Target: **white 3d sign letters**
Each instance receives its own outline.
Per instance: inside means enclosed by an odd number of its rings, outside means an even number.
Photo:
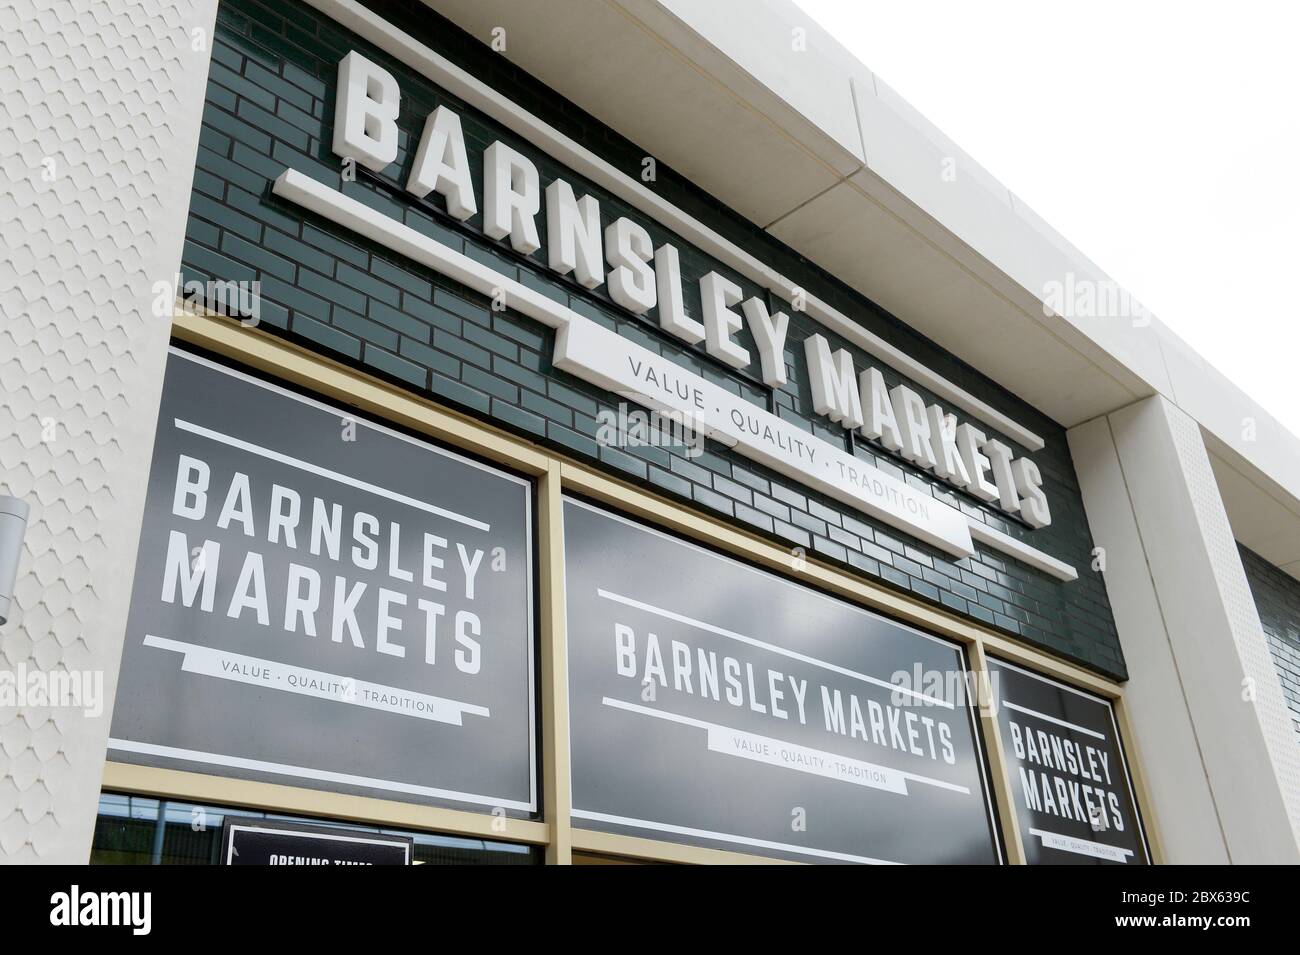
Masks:
[[[931,405],[928,409],[931,438],[931,445],[935,460],[934,471],[939,477],[961,488],[969,488],[970,481],[964,462],[956,445],[955,434],[958,422],[954,414],[946,414],[939,405]]]
[[[688,344],[696,344],[705,339],[707,331],[700,322],[686,315],[682,296],[679,253],[675,247],[665,244],[656,251],[654,263],[657,279],[660,326]]]
[[[1035,528],[1046,526],[1051,522],[1050,511],[1046,497],[1042,489],[1042,478],[1038,467],[1032,459],[1022,457],[1013,461],[1011,467],[1016,489],[1020,496],[1020,510],[1022,518],[1031,526]]]
[[[880,372],[872,366],[862,372],[859,378],[861,401],[865,416],[862,432],[865,437],[878,441],[889,450],[899,452],[903,446],[888,389]]]
[[[1034,528],[1050,525],[1051,520],[1039,470],[1028,457],[1016,459],[1011,449],[1001,441],[989,438],[969,424],[963,424],[937,404],[927,406],[918,392],[903,384],[888,389],[879,370],[868,367],[856,379],[852,356],[845,348],[832,352],[824,336],[815,333],[804,341],[815,411],[879,443],[947,482],[1022,518]],[[1026,510],[1022,498],[1032,498],[1033,505]],[[985,480],[990,471],[994,481]]]
[[[654,310],[660,328],[680,341],[702,346],[715,359],[733,369],[749,369],[756,361],[763,383],[778,390],[788,384],[785,347],[790,317],[765,294],[750,297],[733,278],[713,270],[698,279],[700,314],[688,314],[679,249],[668,241],[657,246],[645,226],[624,215],[602,222],[600,204],[593,195],[577,196],[570,182],[556,178],[543,188],[536,164],[513,148],[496,140],[483,153],[482,217],[484,234],[528,256],[543,248],[537,217],[545,201],[546,265],[591,290],[604,285],[611,301],[639,316]],[[558,323],[556,366],[657,409],[688,413],[707,424],[709,434],[763,462],[958,555],[970,552],[967,520],[959,510],[888,475],[864,461],[651,352],[632,360],[633,346],[601,327],[585,321],[581,327]],[[1036,528],[1052,522],[1040,471],[1033,461],[922,396],[906,383],[890,388],[876,367],[857,368],[850,350],[832,347],[824,335],[812,334],[803,343],[814,410],[950,484]],[[334,150],[378,171],[396,158],[399,91],[391,74],[352,51],[340,62]],[[449,214],[463,220],[475,215],[477,208],[463,130],[458,115],[441,105],[427,118],[406,188],[414,196],[443,195]]]
[[[608,276],[608,291],[614,302],[640,315],[656,305],[657,291],[653,268],[647,264],[654,255],[652,241],[645,228],[623,216],[611,223],[605,230],[606,256],[611,269]]]
[[[960,424],[955,433],[959,452],[963,458],[970,481],[968,488],[975,496],[989,503],[999,498],[998,486],[989,482],[986,476],[991,466],[989,458],[981,450],[987,440],[983,432],[969,424]]]
[[[859,394],[854,385],[854,380],[851,354],[843,348],[832,355],[824,336],[812,335],[805,342],[805,355],[808,363],[814,410],[849,429],[859,428],[864,422]]]
[[[468,219],[478,211],[459,116],[440,105],[428,118],[418,148],[413,168],[406,189],[418,198],[423,198],[433,190],[444,196],[449,214],[460,220]]]
[[[715,272],[710,272],[700,280],[707,348],[716,358],[735,368],[746,368],[750,363],[750,356],[747,350],[735,343],[732,336],[742,326],[741,316],[732,310],[732,306],[739,304],[743,293],[739,286]]]
[[[734,336],[746,326],[755,342],[763,382],[774,388],[787,384],[784,349],[789,319],[783,311],[772,312],[761,297],[744,298],[740,285],[714,271],[698,281],[703,314],[699,319],[687,314],[684,302],[679,251],[667,242],[656,249],[644,226],[623,216],[600,228],[600,203],[590,195],[577,199],[570,183],[558,178],[545,187],[548,268],[593,289],[605,284],[612,301],[639,315],[657,307],[661,328],[690,345],[704,341],[707,352],[732,368],[749,368],[754,357]],[[396,80],[385,70],[352,51],[339,65],[340,92],[334,149],[378,171],[396,158],[399,91]],[[483,230],[491,239],[508,240],[515,250],[529,255],[542,247],[536,217],[543,203],[538,170],[528,158],[498,140],[484,150]],[[478,212],[460,117],[441,105],[426,120],[406,189],[413,196],[443,195],[449,214],[464,221]]]
[[[604,266],[601,254],[601,236],[598,200],[588,195],[576,201],[571,185],[557,178],[546,189],[546,214],[548,229],[548,266],[561,275],[573,273],[576,280],[586,288],[595,288],[604,282]]]
[[[538,170],[531,161],[515,150],[498,141],[491,144],[484,153],[484,232],[495,240],[509,237],[512,247],[517,251],[527,255],[542,247],[535,221],[541,202]]]
[[[902,454],[908,460],[925,469],[932,469],[935,464],[929,442],[930,435],[924,402],[918,394],[906,386],[901,384],[890,390],[890,395],[902,438]]]
[[[770,314],[765,303],[756,296],[743,301],[741,307],[760,352],[761,374],[764,382],[771,387],[778,388],[786,384],[787,378],[784,357],[784,344],[789,322],[788,316],[782,312]]]
[[[398,132],[396,121],[399,109],[400,92],[396,81],[390,73],[353,51],[340,62],[332,149],[340,156],[352,159],[377,172],[395,160],[398,146]]]

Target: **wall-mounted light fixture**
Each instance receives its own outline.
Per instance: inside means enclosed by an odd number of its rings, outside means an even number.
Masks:
[[[8,620],[13,588],[16,581],[20,557],[30,509],[27,503],[15,497],[0,495],[0,626]]]

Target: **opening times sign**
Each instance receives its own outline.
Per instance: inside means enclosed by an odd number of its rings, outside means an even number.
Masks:
[[[537,809],[534,764],[530,485],[526,481],[175,349],[168,361],[110,744],[112,759],[416,802],[530,814]]]
[[[1000,859],[983,761],[966,688],[962,648],[778,577],[571,499],[564,504],[573,816],[575,826],[805,861],[880,863],[992,863]]]
[[[409,837],[337,827],[289,823],[273,820],[227,816],[224,822],[221,858],[224,865],[308,866],[412,865],[413,838]]]
[[[1112,707],[1110,702],[1009,663],[989,658],[988,667],[997,704],[999,729],[1011,769],[1018,823],[1028,864],[1146,864],[1149,856]]]

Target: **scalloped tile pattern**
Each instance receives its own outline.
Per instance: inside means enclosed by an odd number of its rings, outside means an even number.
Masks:
[[[106,700],[114,690],[168,333],[168,320],[152,314],[153,283],[170,279],[179,263],[216,4],[213,0],[9,0],[0,6],[0,383],[0,491],[24,498],[32,508],[10,622],[0,630],[0,670],[102,671]],[[85,862],[91,841],[110,712],[93,719],[77,708],[0,707],[0,862]]]

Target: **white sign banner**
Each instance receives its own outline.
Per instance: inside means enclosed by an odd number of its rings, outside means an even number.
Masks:
[[[489,716],[488,708],[316,670],[287,665],[274,661],[147,634],[142,642],[145,646],[183,653],[181,668],[183,672],[269,688],[281,691],[458,726],[463,725],[464,714]]]
[[[735,728],[609,697],[603,697],[603,705],[653,718],[703,729],[707,734],[707,747],[710,752],[746,759],[781,768],[902,795],[909,795],[906,781],[910,780],[969,795],[969,787],[916,773],[901,771],[875,763],[856,759],[825,750]]]
[[[747,759],[791,770],[904,795],[907,794],[906,778],[902,773],[884,766],[849,758],[832,753],[722,726],[708,726],[708,749],[713,752]]]
[[[554,366],[656,411],[682,416],[710,437],[783,474],[822,491],[959,558],[974,554],[968,521],[959,510],[930,496],[698,375],[588,319],[575,318],[558,329],[554,357]]]
[[[1066,835],[1038,829],[1029,829],[1030,833],[1038,837],[1044,847],[1086,856],[1122,863],[1127,862],[1127,857],[1135,854],[1132,850]]]

